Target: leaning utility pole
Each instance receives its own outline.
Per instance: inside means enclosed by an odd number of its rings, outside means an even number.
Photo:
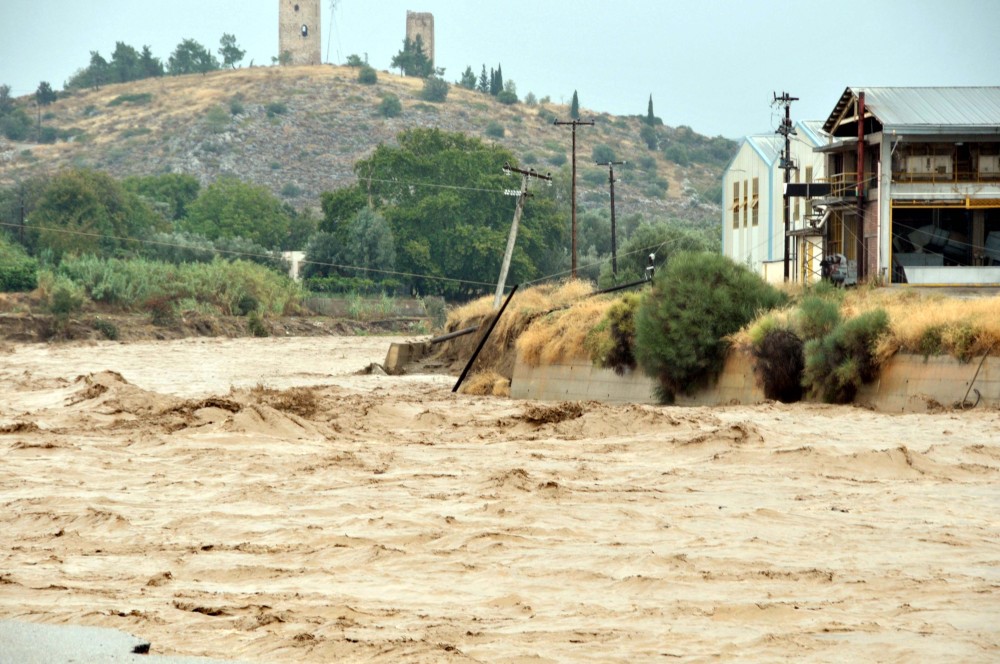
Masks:
[[[530,178],[537,178],[551,183],[552,179],[550,175],[542,175],[532,170],[527,171],[510,166],[509,163],[505,163],[503,169],[504,174],[518,173],[522,176],[521,190],[505,190],[505,195],[514,195],[518,196],[514,217],[507,244],[495,295],[494,309],[499,309],[516,239],[519,223],[523,212],[524,202],[529,195],[528,190],[528,183]]]
[[[606,162],[598,162],[597,165],[605,166],[609,167],[610,200],[611,212],[611,239],[612,265],[613,275],[616,280],[617,277],[617,255],[616,232],[615,199],[614,186],[615,182],[613,169],[614,165],[625,165],[626,161],[608,161]]]
[[[577,232],[576,209],[576,130],[577,126],[585,125],[592,126],[595,124],[593,120],[585,121],[575,119],[569,122],[555,120],[554,124],[559,126],[568,125],[572,127],[572,192],[571,197],[572,215],[571,238],[571,275],[574,280],[577,276]]]
[[[784,178],[784,281],[788,282],[790,278],[790,197],[788,193],[788,185],[790,181],[790,172],[797,167],[792,162],[790,155],[790,137],[796,134],[790,118],[790,103],[799,99],[790,96],[787,92],[783,92],[780,98],[775,92],[773,104],[782,103],[785,108],[785,116],[776,132],[784,136],[785,144],[783,155],[779,167],[785,171]]]

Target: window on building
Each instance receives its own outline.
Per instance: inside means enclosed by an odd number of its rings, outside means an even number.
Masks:
[[[748,182],[744,180],[743,185],[743,200],[742,204],[743,210],[743,228],[747,227],[748,223],[749,203],[748,197],[749,191]]]
[[[752,181],[752,199],[751,203],[752,209],[752,226],[759,226],[759,178],[755,177]]]
[[[733,189],[732,212],[733,224],[733,228],[739,228],[740,200],[739,182],[733,182]]]

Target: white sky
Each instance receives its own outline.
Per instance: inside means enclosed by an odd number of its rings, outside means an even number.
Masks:
[[[567,103],[576,89],[584,110],[617,114],[645,114],[650,93],[656,114],[671,126],[686,124],[702,134],[735,137],[774,130],[778,111],[771,106],[772,93],[786,91],[801,99],[792,106],[792,119],[825,119],[846,86],[1000,85],[1000,0],[505,0],[340,0],[331,20],[330,0],[323,0],[323,57],[339,64],[350,54],[368,55],[371,65],[384,70],[403,43],[406,10],[433,12],[436,26],[436,64],[446,68],[445,79],[455,81],[468,64],[475,72],[501,64],[505,79],[513,79],[522,98],[529,92]],[[117,40],[139,49],[146,44],[165,62],[179,41],[191,37],[216,52],[223,32],[233,33],[247,53],[244,63],[269,64],[278,51],[277,0],[0,0],[0,83],[10,84],[17,96],[33,93],[43,79],[57,89],[97,51],[109,59]]]

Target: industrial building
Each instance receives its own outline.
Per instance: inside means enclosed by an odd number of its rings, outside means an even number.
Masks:
[[[833,257],[850,275],[848,281],[937,286],[1000,286],[1000,87],[847,87],[824,123],[799,122],[791,146],[790,216],[788,221],[790,280],[808,282],[816,280]],[[785,226],[782,160],[785,139],[776,135],[747,136],[723,177],[723,253],[754,268],[771,282],[785,279]]]

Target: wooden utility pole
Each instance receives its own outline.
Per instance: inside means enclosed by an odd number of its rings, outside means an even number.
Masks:
[[[514,217],[509,235],[495,294],[494,309],[500,308],[504,288],[516,240],[516,237],[526,198],[530,195],[528,191],[528,183],[530,178],[537,178],[551,183],[552,178],[548,175],[542,175],[532,170],[527,171],[510,166],[507,162],[502,170],[506,174],[516,173],[522,176],[521,190],[505,190],[504,194],[518,196]]]
[[[779,167],[784,170],[784,281],[788,282],[790,278],[790,199],[788,192],[791,170],[796,168],[791,159],[790,152],[790,137],[796,134],[790,118],[790,103],[799,99],[791,96],[785,91],[780,97],[775,93],[773,103],[782,103],[785,108],[785,116],[776,133],[783,135],[785,140],[784,152]]]
[[[571,121],[554,121],[554,124],[558,126],[567,125],[572,127],[572,192],[571,197],[572,215],[571,238],[571,275],[573,279],[577,279],[577,232],[576,209],[576,127],[583,125],[592,126],[595,124],[593,120],[585,121],[575,119]]]
[[[613,169],[614,165],[625,165],[626,161],[609,161],[605,162],[598,162],[597,165],[605,166],[609,167],[610,202],[611,210],[611,239],[612,265],[613,275],[616,280],[617,276],[617,256],[615,202],[614,186],[615,182]]]

